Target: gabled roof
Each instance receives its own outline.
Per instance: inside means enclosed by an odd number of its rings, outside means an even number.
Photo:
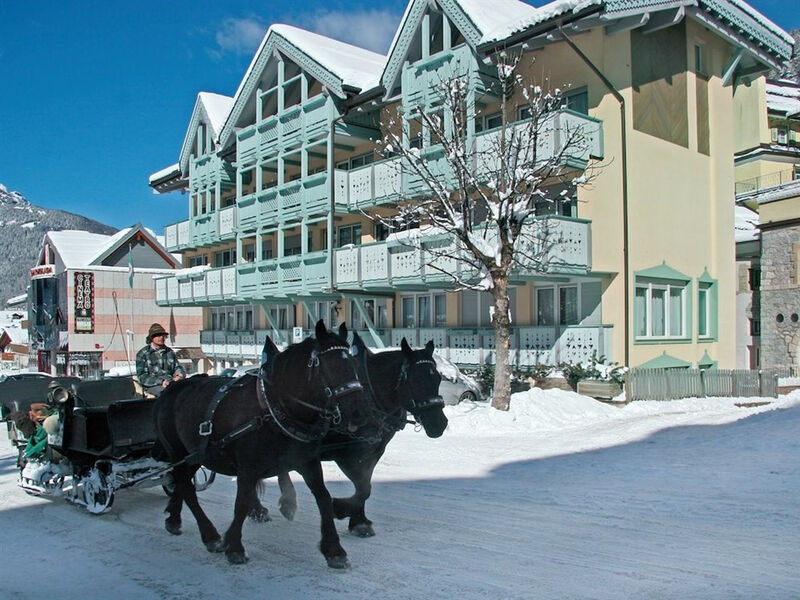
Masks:
[[[378,76],[384,65],[385,56],[368,50],[292,26],[280,24],[276,24],[269,28],[276,34],[284,38],[322,66],[341,79],[343,86],[350,87],[360,91],[364,91],[377,85]]]
[[[172,269],[181,266],[173,255],[168,252],[158,240],[154,233],[139,223],[131,227],[121,230],[112,236],[73,230],[51,231],[46,233],[39,256],[39,264],[42,263],[45,243],[49,243],[52,249],[63,264],[65,269],[77,269],[103,265],[104,260],[113,253],[121,249],[125,250],[133,240],[142,241],[152,247],[165,261],[165,269]]]
[[[377,85],[385,60],[384,56],[371,51],[288,25],[273,24],[268,29],[236,92],[230,112],[219,136],[220,145],[225,146],[234,129],[244,107],[253,93],[264,69],[276,50],[287,56],[322,83],[336,96],[344,98],[350,93],[365,91]]]
[[[489,43],[505,39],[516,32],[523,31],[535,24],[546,21],[567,13],[578,12],[590,7],[602,5],[602,0],[557,0],[538,8],[519,0],[439,0],[438,3],[444,12],[473,48]],[[384,87],[389,91],[397,77],[415,33],[430,3],[426,0],[411,0],[408,5],[392,42],[381,78]]]
[[[228,96],[207,92],[199,92],[181,149],[178,165],[182,174],[188,175],[188,162],[194,146],[195,135],[200,124],[204,123],[212,130],[212,139],[217,140],[233,105],[234,99]]]

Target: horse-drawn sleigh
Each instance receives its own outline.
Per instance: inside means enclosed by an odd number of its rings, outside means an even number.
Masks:
[[[438,390],[441,379],[433,363],[433,343],[414,351],[403,341],[401,350],[373,357],[356,335],[352,349],[344,325],[337,334],[328,331],[320,320],[313,336],[280,352],[270,339],[266,339],[259,373],[235,379],[199,376],[172,383],[156,400],[126,397],[127,391],[112,395],[102,382],[72,382],[69,390],[60,384],[50,388],[51,404],[57,406],[61,420],[52,433],[51,448],[57,455],[40,463],[46,468],[40,473],[29,469],[30,462],[21,469],[21,486],[31,493],[62,495],[96,513],[109,509],[115,491],[132,485],[163,484],[170,475],[172,484],[165,527],[172,534],[181,534],[181,509],[186,502],[197,522],[203,543],[210,552],[224,552],[232,564],[248,561],[241,539],[242,526],[248,515],[266,520],[267,511],[260,503],[257,490],[261,479],[279,475],[287,517],[293,514],[294,491],[287,473],[294,470],[301,474],[315,498],[321,520],[320,550],[331,568],[343,568],[349,565],[333,519],[350,517],[349,530],[363,537],[372,535],[371,523],[364,514],[364,504],[369,495],[372,472],[392,436],[406,424],[406,413],[412,413],[431,438],[441,435],[447,424]],[[198,475],[204,469],[236,477],[237,486],[233,522],[222,537],[197,503]],[[321,460],[335,460],[357,488],[353,497],[333,500],[323,482]],[[25,409],[19,399],[8,409]]]
[[[156,438],[153,420],[153,400],[138,393],[134,380],[128,377],[94,381],[84,381],[71,377],[57,377],[3,382],[0,386],[0,409],[7,424],[9,440],[18,449],[19,486],[29,494],[50,497],[61,497],[95,514],[106,512],[112,505],[117,491],[134,485],[144,487],[162,485],[169,494],[172,488],[172,467],[168,464],[149,457]],[[203,469],[197,476],[198,489],[204,489],[213,481],[214,473]]]

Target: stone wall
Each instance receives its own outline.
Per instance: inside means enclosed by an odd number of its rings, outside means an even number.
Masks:
[[[761,367],[790,366],[800,366],[800,266],[798,259],[800,255],[800,223],[779,227],[766,227],[762,231],[761,283]]]

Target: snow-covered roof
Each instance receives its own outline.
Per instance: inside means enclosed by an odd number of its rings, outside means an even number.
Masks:
[[[367,90],[377,85],[386,57],[380,54],[330,38],[295,27],[283,24],[275,24],[270,27],[265,38],[269,35],[269,30],[281,36],[300,49],[310,57],[342,80],[343,85],[349,86],[361,90]]]
[[[766,85],[766,91],[767,107],[770,112],[780,113],[789,116],[800,117],[800,85],[790,81],[782,80],[778,82],[768,82]]]
[[[481,44],[503,40],[515,33],[522,31],[538,24],[569,13],[577,13],[591,6],[598,6],[603,4],[603,0],[556,0],[537,8],[516,0],[501,0],[502,10],[498,10],[496,1],[490,3],[483,0],[458,0],[469,17],[482,33]]]
[[[151,184],[166,177],[171,176],[176,176],[180,175],[180,166],[178,162],[174,164],[169,166],[154,173],[149,176],[149,183]]]
[[[83,231],[73,230],[63,230],[61,231],[51,231],[46,234],[50,241],[54,250],[59,256],[67,269],[87,267],[97,254],[99,249],[105,246],[110,236]]]
[[[209,92],[200,92],[198,95],[198,101],[202,103],[209,121],[209,124],[213,132],[214,138],[218,136],[227,118],[234,101],[232,97]]]
[[[27,294],[22,294],[8,299],[6,302],[6,306],[11,306],[23,303],[27,301]]]
[[[105,257],[115,250],[129,237],[142,234],[166,257],[172,257],[159,243],[154,233],[141,225],[137,225],[123,229],[111,236],[75,230],[49,231],[46,235],[54,250],[63,263],[65,269],[85,268],[90,266],[97,267]],[[177,265],[180,261],[175,261]]]
[[[377,84],[385,59],[383,55],[292,26],[283,24],[273,24],[268,29],[236,92],[234,103],[238,101],[258,61],[271,37],[275,35],[279,36],[302,51],[322,66],[341,79],[343,84],[363,90],[369,89]]]
[[[751,241],[759,239],[760,234],[758,229],[759,217],[758,213],[742,205],[735,205],[735,240],[737,243]]]
[[[362,91],[375,87],[379,82],[386,58],[382,55],[368,50],[295,27],[283,24],[273,24],[269,28],[245,73],[235,94],[232,107],[218,139],[222,145],[226,144],[235,127],[242,110],[254,92],[254,85],[271,56],[270,49],[279,49],[285,53],[294,54],[293,59],[298,60],[302,67],[303,55],[307,57],[306,61],[316,63],[328,76],[327,86],[336,94],[345,97],[344,87]]]
[[[1,328],[7,335],[9,339],[11,344],[17,344],[26,345],[28,342],[28,331],[29,330],[14,326],[5,326]]]

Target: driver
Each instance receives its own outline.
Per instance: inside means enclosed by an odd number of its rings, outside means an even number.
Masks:
[[[146,344],[136,355],[136,369],[139,382],[147,393],[157,397],[171,382],[183,379],[186,375],[185,371],[179,363],[173,350],[166,345],[165,341],[168,334],[159,323],[153,323],[149,329]]]

